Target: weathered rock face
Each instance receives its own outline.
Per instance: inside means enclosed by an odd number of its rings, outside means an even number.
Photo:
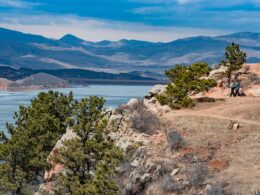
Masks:
[[[210,72],[209,77],[210,78],[217,80],[222,80],[225,76],[224,75],[225,71],[226,73],[227,67],[222,66],[218,69],[214,70]]]
[[[245,92],[247,96],[252,97],[260,97],[260,85],[259,88],[253,88],[249,89]]]
[[[156,96],[161,94],[165,92],[166,92],[166,87],[168,86],[164,85],[155,85],[149,92],[145,97],[147,99],[149,99]]]

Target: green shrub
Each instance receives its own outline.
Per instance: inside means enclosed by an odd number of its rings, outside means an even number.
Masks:
[[[212,87],[216,86],[217,82],[213,79],[208,79],[201,77],[206,76],[209,74],[210,69],[207,63],[199,62],[200,63],[195,63],[190,66],[185,66],[177,65],[173,68],[167,71],[166,72],[166,76],[172,81],[167,87],[165,95],[158,95],[157,98],[161,105],[168,105],[174,109],[178,109],[184,107],[190,107],[194,106],[194,101],[188,96],[192,93],[196,93],[209,90]]]
[[[169,100],[167,96],[165,95],[159,95],[156,97],[159,102],[161,105],[165,105],[169,104]]]

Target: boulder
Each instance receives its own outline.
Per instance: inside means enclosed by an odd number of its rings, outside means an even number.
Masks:
[[[209,79],[210,78],[217,80],[220,80],[224,78],[225,76],[224,75],[225,71],[226,73],[227,67],[222,66],[218,69],[212,70],[209,75]]]
[[[128,109],[130,109],[134,110],[136,106],[139,102],[139,101],[141,101],[136,98],[131,98],[133,99],[130,99],[128,103],[126,105]]]
[[[250,97],[260,97],[260,88],[258,89],[254,88],[256,89],[250,89],[246,91],[246,95]]]
[[[170,175],[173,177],[174,176],[179,172],[179,169],[177,167],[175,170],[174,168]]]
[[[149,94],[144,97],[147,99],[149,99],[157,95],[159,95],[165,92],[166,90],[166,85],[155,85],[149,92]]]
[[[121,122],[123,117],[122,115],[111,115],[108,122],[108,127],[114,130],[117,130],[120,125]]]
[[[135,169],[130,175],[130,179],[125,188],[125,194],[137,194],[142,193],[145,188],[144,188],[151,179],[151,175],[148,173],[144,173],[141,171],[137,169]]]
[[[156,104],[157,100],[155,97],[153,97],[147,101],[149,104]]]
[[[165,106],[161,106],[158,110],[159,112],[163,114],[163,113],[167,113],[171,111],[171,108],[167,105],[163,105]]]

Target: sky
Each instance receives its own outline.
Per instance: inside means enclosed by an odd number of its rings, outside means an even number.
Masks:
[[[212,36],[244,31],[256,32],[260,32],[260,0],[0,0],[0,27],[7,28],[33,34],[39,34],[51,38],[59,39],[66,34],[72,34],[89,41],[131,39],[144,40],[158,42],[166,42],[186,37],[197,36]]]

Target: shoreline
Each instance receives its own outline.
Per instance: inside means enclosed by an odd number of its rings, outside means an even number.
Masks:
[[[43,90],[49,90],[62,89],[82,87],[87,87],[90,85],[104,85],[132,86],[134,85],[139,86],[153,86],[159,84],[165,84],[168,82],[166,81],[154,81],[148,80],[150,81],[142,80],[107,80],[105,79],[101,80],[87,79],[89,80],[85,80],[82,82],[69,82],[69,85],[64,87],[64,86],[59,87],[57,86],[38,86],[18,87],[13,88],[11,87],[0,87],[0,91],[13,92],[25,92]]]

